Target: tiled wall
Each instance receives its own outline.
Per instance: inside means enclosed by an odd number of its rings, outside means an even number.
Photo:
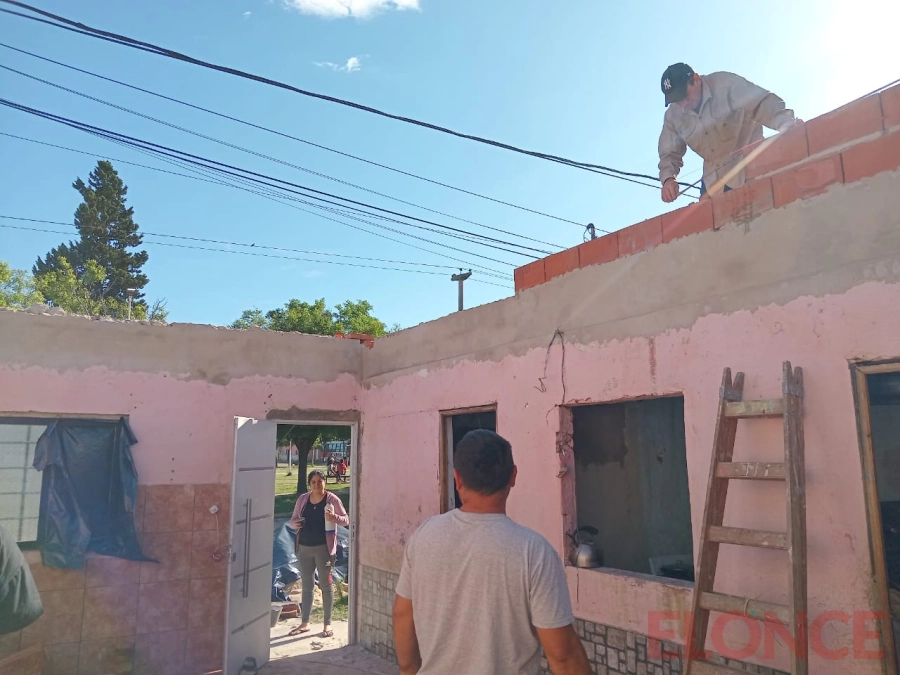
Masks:
[[[161,563],[138,562],[90,554],[84,570],[67,570],[43,567],[38,552],[26,552],[46,611],[36,623],[16,634],[0,636],[0,658],[37,644],[43,644],[48,665],[45,675],[199,675],[219,670],[222,664],[226,590],[226,557],[218,563],[211,558],[217,542],[216,518],[207,511],[211,505],[219,506],[219,544],[227,544],[230,500],[230,484],[138,486],[136,525],[144,552]]]
[[[593,673],[600,675],[674,675],[682,672],[681,647],[675,644],[656,641],[644,635],[582,620],[576,618],[576,629],[586,649]],[[393,642],[392,611],[397,574],[366,566],[361,566],[362,589],[361,596],[361,620],[359,628],[360,643],[365,648],[394,663],[396,659]],[[756,675],[788,675],[767,668],[746,664],[738,661],[715,658],[716,662]],[[551,675],[546,660],[542,659],[543,673]]]
[[[364,648],[391,662],[396,664],[396,654],[394,650],[392,616],[395,589],[398,578],[397,574],[360,564],[362,587],[359,597],[360,606],[359,641]]]

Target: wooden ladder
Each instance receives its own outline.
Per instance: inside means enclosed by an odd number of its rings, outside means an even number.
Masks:
[[[783,398],[742,401],[744,374],[739,372],[732,383],[731,370],[726,368],[723,376],[710,473],[700,541],[699,562],[692,602],[691,624],[685,644],[685,675],[746,675],[745,671],[716,664],[706,659],[705,648],[710,611],[736,614],[764,621],[778,621],[790,631],[794,644],[791,650],[791,675],[808,675],[806,511],[803,426],[802,421],[803,380],[801,368],[792,369],[790,362],[783,363]],[[788,605],[782,605],[714,592],[714,585],[720,544],[727,544],[787,550],[790,568]],[[787,532],[772,532],[724,526],[723,521],[729,481],[736,480],[777,480],[785,482],[788,513]],[[739,419],[783,417],[784,423],[784,462],[733,462],[735,438]]]

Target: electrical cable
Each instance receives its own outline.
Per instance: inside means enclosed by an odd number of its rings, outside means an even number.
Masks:
[[[65,68],[142,92],[147,94],[254,128],[261,130],[385,169],[490,201],[563,222],[582,225],[574,221],[548,214],[443,183],[359,157],[299,138],[256,124],[155,92],[42,56],[0,42],[0,46]],[[312,174],[411,205],[458,220],[490,229],[559,248],[564,247],[548,242],[484,225],[480,223],[441,212],[368,189],[333,177],[300,167],[295,167]],[[63,87],[11,68],[6,69],[42,82],[46,84],[71,91]],[[120,107],[128,112],[135,112]]]
[[[489,276],[508,279],[508,275],[492,268],[472,263],[463,259],[452,257],[445,252],[438,252],[361,227],[305,209],[281,200],[286,199],[309,203],[288,195],[275,195],[274,191],[263,192],[220,180],[205,178],[195,175],[188,175],[160,168],[114,158],[105,154],[84,151],[41,141],[0,131],[1,135],[58,149],[95,157],[101,156],[107,159],[138,167],[199,181],[228,187],[257,195],[280,204],[323,219],[343,225],[352,229],[418,250],[443,257],[470,266]],[[346,215],[352,219],[394,232],[398,232],[404,236],[472,255],[476,254],[410,234],[356,217]],[[180,166],[173,160],[158,156],[158,159]],[[150,153],[139,148],[132,149],[154,156]],[[188,171],[199,171],[194,166]],[[339,213],[336,209],[328,212]]]
[[[582,223],[519,205],[445,183],[329,147],[213,110],[122,81],[43,56],[0,42],[0,46],[62,67],[181,105],[285,138],[396,173],[475,197],[551,219],[583,227]]]
[[[463,133],[441,126],[391,113],[343,99],[298,88],[280,81],[205,61],[147,42],[95,28],[37,8],[15,0],[0,0],[4,3],[21,8],[47,18],[40,18],[1,8],[1,12],[43,23],[72,32],[143,51],[286,90],[309,97],[345,106],[387,118],[518,153],[617,178],[641,178],[659,182],[657,176],[624,171],[601,165],[577,161],[546,153],[527,150],[489,139]],[[638,183],[657,189],[657,184]]]
[[[165,242],[149,241],[142,244],[149,245],[167,246],[169,247],[252,256],[315,263],[325,263],[337,265],[397,272],[406,272],[439,276],[445,277],[445,273],[422,270],[413,270],[398,268],[391,268],[354,263],[312,259],[289,256],[215,248]],[[72,233],[55,230],[0,224],[0,228],[67,235]],[[509,287],[475,278],[472,281],[503,288]]]
[[[220,240],[182,235],[176,235],[140,230],[141,235],[182,240],[261,249],[273,250],[283,252],[298,253],[306,255],[316,255],[337,257],[374,262],[411,265],[454,270],[459,266],[376,258],[336,253],[305,250],[288,248],[252,243],[246,243],[224,240]],[[0,214],[0,219],[66,226],[74,226],[73,224],[64,222],[29,218]]]
[[[307,191],[302,193],[279,185],[279,189],[300,194],[304,197],[354,211],[359,211],[367,215],[397,222],[409,227],[435,231],[415,224],[395,220],[379,214],[374,214],[359,208],[331,201],[307,192],[327,195],[352,204],[356,204],[386,213],[452,230],[458,229],[422,219],[318,190],[263,174],[220,162],[109,130],[73,120],[4,99],[0,99],[0,105],[24,112],[111,140],[121,140],[129,144],[147,148],[158,154],[175,157],[194,164],[216,165],[216,170],[222,173],[243,178],[270,186],[261,179],[271,180],[281,184]],[[535,259],[535,256],[501,247],[488,242],[465,239],[483,246]],[[512,263],[477,254],[472,254],[501,264],[512,265]],[[484,236],[462,230],[466,235],[484,238]],[[442,232],[446,236],[460,238],[459,235]],[[220,167],[226,167],[246,175],[227,170]]]
[[[72,94],[198,137],[237,150],[301,171],[385,198],[447,217],[508,235],[542,243],[560,249],[565,247],[535,239],[473,221],[462,218],[389,195],[276,158],[166,121],[52,82],[10,67],[0,64],[0,68],[27,78]],[[478,235],[488,240],[547,255],[553,254],[552,252],[494,238]],[[456,231],[463,231],[456,228],[450,228]]]

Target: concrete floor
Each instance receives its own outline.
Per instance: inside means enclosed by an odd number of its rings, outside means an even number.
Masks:
[[[321,636],[322,624],[310,623],[310,632],[295,636],[287,636],[291,629],[300,624],[300,618],[281,621],[271,630],[270,649],[270,662],[260,670],[260,675],[295,675],[299,673],[306,675],[357,675],[364,673],[375,675],[396,675],[398,671],[396,667],[357,646],[348,645],[348,621],[336,621],[332,626],[334,633],[333,637],[325,638]]]

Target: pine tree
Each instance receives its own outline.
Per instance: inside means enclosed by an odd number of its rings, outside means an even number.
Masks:
[[[43,260],[39,257],[32,271],[37,278],[61,270],[61,259],[67,260],[77,279],[82,280],[87,284],[91,301],[127,301],[126,289],[136,289],[135,304],[146,304],[140,291],[148,282],[147,276],[140,271],[149,258],[146,251],[130,252],[142,244],[143,239],[133,218],[134,210],[126,205],[127,188],[109,161],[101,160],[90,174],[87,185],[79,177],[72,185],[84,199],[75,212],[74,223],[80,236],[78,241],[60,245],[49,252]],[[94,273],[88,274],[87,264],[91,260],[105,273],[98,279]]]

